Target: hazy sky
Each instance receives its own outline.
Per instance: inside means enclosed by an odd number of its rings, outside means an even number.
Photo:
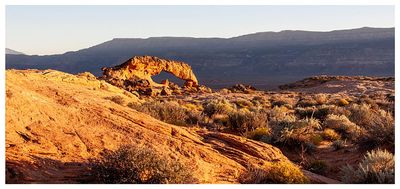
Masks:
[[[29,54],[55,54],[82,49],[116,38],[143,38],[159,36],[215,37],[231,37],[262,31],[300,30],[325,31],[365,27],[394,27],[394,6],[280,6],[83,6],[6,6],[6,47]]]

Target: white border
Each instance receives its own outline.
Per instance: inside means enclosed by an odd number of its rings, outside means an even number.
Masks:
[[[400,1],[388,0],[271,0],[267,1],[263,0],[180,0],[140,0],[136,1],[130,0],[3,0],[0,10],[0,14],[2,18],[0,22],[1,29],[0,30],[2,42],[0,47],[5,50],[5,5],[396,5],[395,10],[395,25],[397,25],[400,12],[398,5]],[[233,189],[245,187],[266,188],[303,188],[336,188],[341,187],[348,188],[352,187],[373,188],[396,188],[400,181],[399,171],[396,171],[396,185],[323,185],[325,186],[317,185],[142,185],[138,186],[126,185],[5,185],[5,187],[12,188],[66,188],[75,187],[79,188],[83,187],[108,188],[112,187],[125,188],[138,187],[146,189],[153,188],[195,188],[220,188]],[[3,67],[0,76],[1,93],[0,94],[0,102],[2,113],[0,116],[1,124],[2,124],[0,137],[2,150],[0,156],[3,163],[2,170],[0,173],[1,182],[4,186],[5,180],[5,106],[5,76],[4,72],[5,62],[5,55],[1,53],[1,63]],[[399,83],[396,79],[395,87],[396,95],[395,109],[398,110],[399,104],[398,99]],[[399,158],[396,158],[396,170],[400,169],[400,163]],[[399,41],[396,37],[396,45],[395,52],[398,54]],[[399,73],[399,66],[395,66],[395,74]],[[398,118],[400,113],[397,110],[394,115]],[[399,131],[400,129],[396,129],[396,136],[400,136]],[[399,137],[396,137],[395,144],[399,144]],[[399,36],[399,31],[395,30],[396,35]],[[396,155],[399,152],[398,147],[396,147]],[[397,57],[394,64],[398,65]],[[398,126],[399,121],[396,119],[396,126]]]
[[[395,0],[5,0],[5,4],[12,5],[75,5],[391,5],[395,4]]]

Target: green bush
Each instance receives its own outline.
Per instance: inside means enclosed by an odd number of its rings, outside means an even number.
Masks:
[[[381,150],[377,149],[367,153],[363,160],[359,165],[354,168],[348,165],[347,165],[341,169],[342,179],[343,183],[377,184],[394,184],[394,178],[395,180],[394,174],[395,164],[394,155],[385,150]]]
[[[170,183],[193,183],[197,181],[192,176],[192,170],[177,161],[172,159],[165,155],[161,155],[149,148],[142,148],[125,145],[114,152],[112,151],[106,151],[100,159],[91,159],[90,161],[91,175],[96,183],[119,184],[147,184]]]

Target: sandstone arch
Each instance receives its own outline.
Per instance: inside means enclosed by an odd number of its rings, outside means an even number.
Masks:
[[[135,56],[124,63],[118,66],[111,68],[102,68],[103,72],[103,76],[109,79],[112,78],[120,80],[131,80],[132,78],[136,78],[148,81],[151,86],[158,86],[161,84],[155,83],[151,77],[159,74],[163,71],[173,74],[176,77],[185,81],[185,86],[194,87],[198,86],[198,81],[191,68],[188,64],[179,61],[167,60],[151,56]]]

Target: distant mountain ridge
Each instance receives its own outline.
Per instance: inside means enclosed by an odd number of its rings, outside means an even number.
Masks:
[[[22,69],[29,68],[46,69],[50,68],[72,73],[89,71],[97,75],[101,74],[100,68],[105,66],[109,67],[117,65],[134,56],[148,55],[185,62],[191,65],[201,84],[209,85],[217,87],[238,83],[247,83],[263,87],[281,84],[314,75],[356,75],[379,76],[394,76],[394,28],[368,28],[364,28],[326,32],[294,31],[290,30],[278,32],[262,32],[230,38],[202,38],[180,37],[153,37],[144,39],[136,38],[117,38],[92,47],[73,52],[56,55],[41,56],[11,55],[6,55],[6,68],[15,68]]]
[[[6,55],[7,54],[22,55],[24,55],[24,53],[20,52],[7,48],[5,50]]]

